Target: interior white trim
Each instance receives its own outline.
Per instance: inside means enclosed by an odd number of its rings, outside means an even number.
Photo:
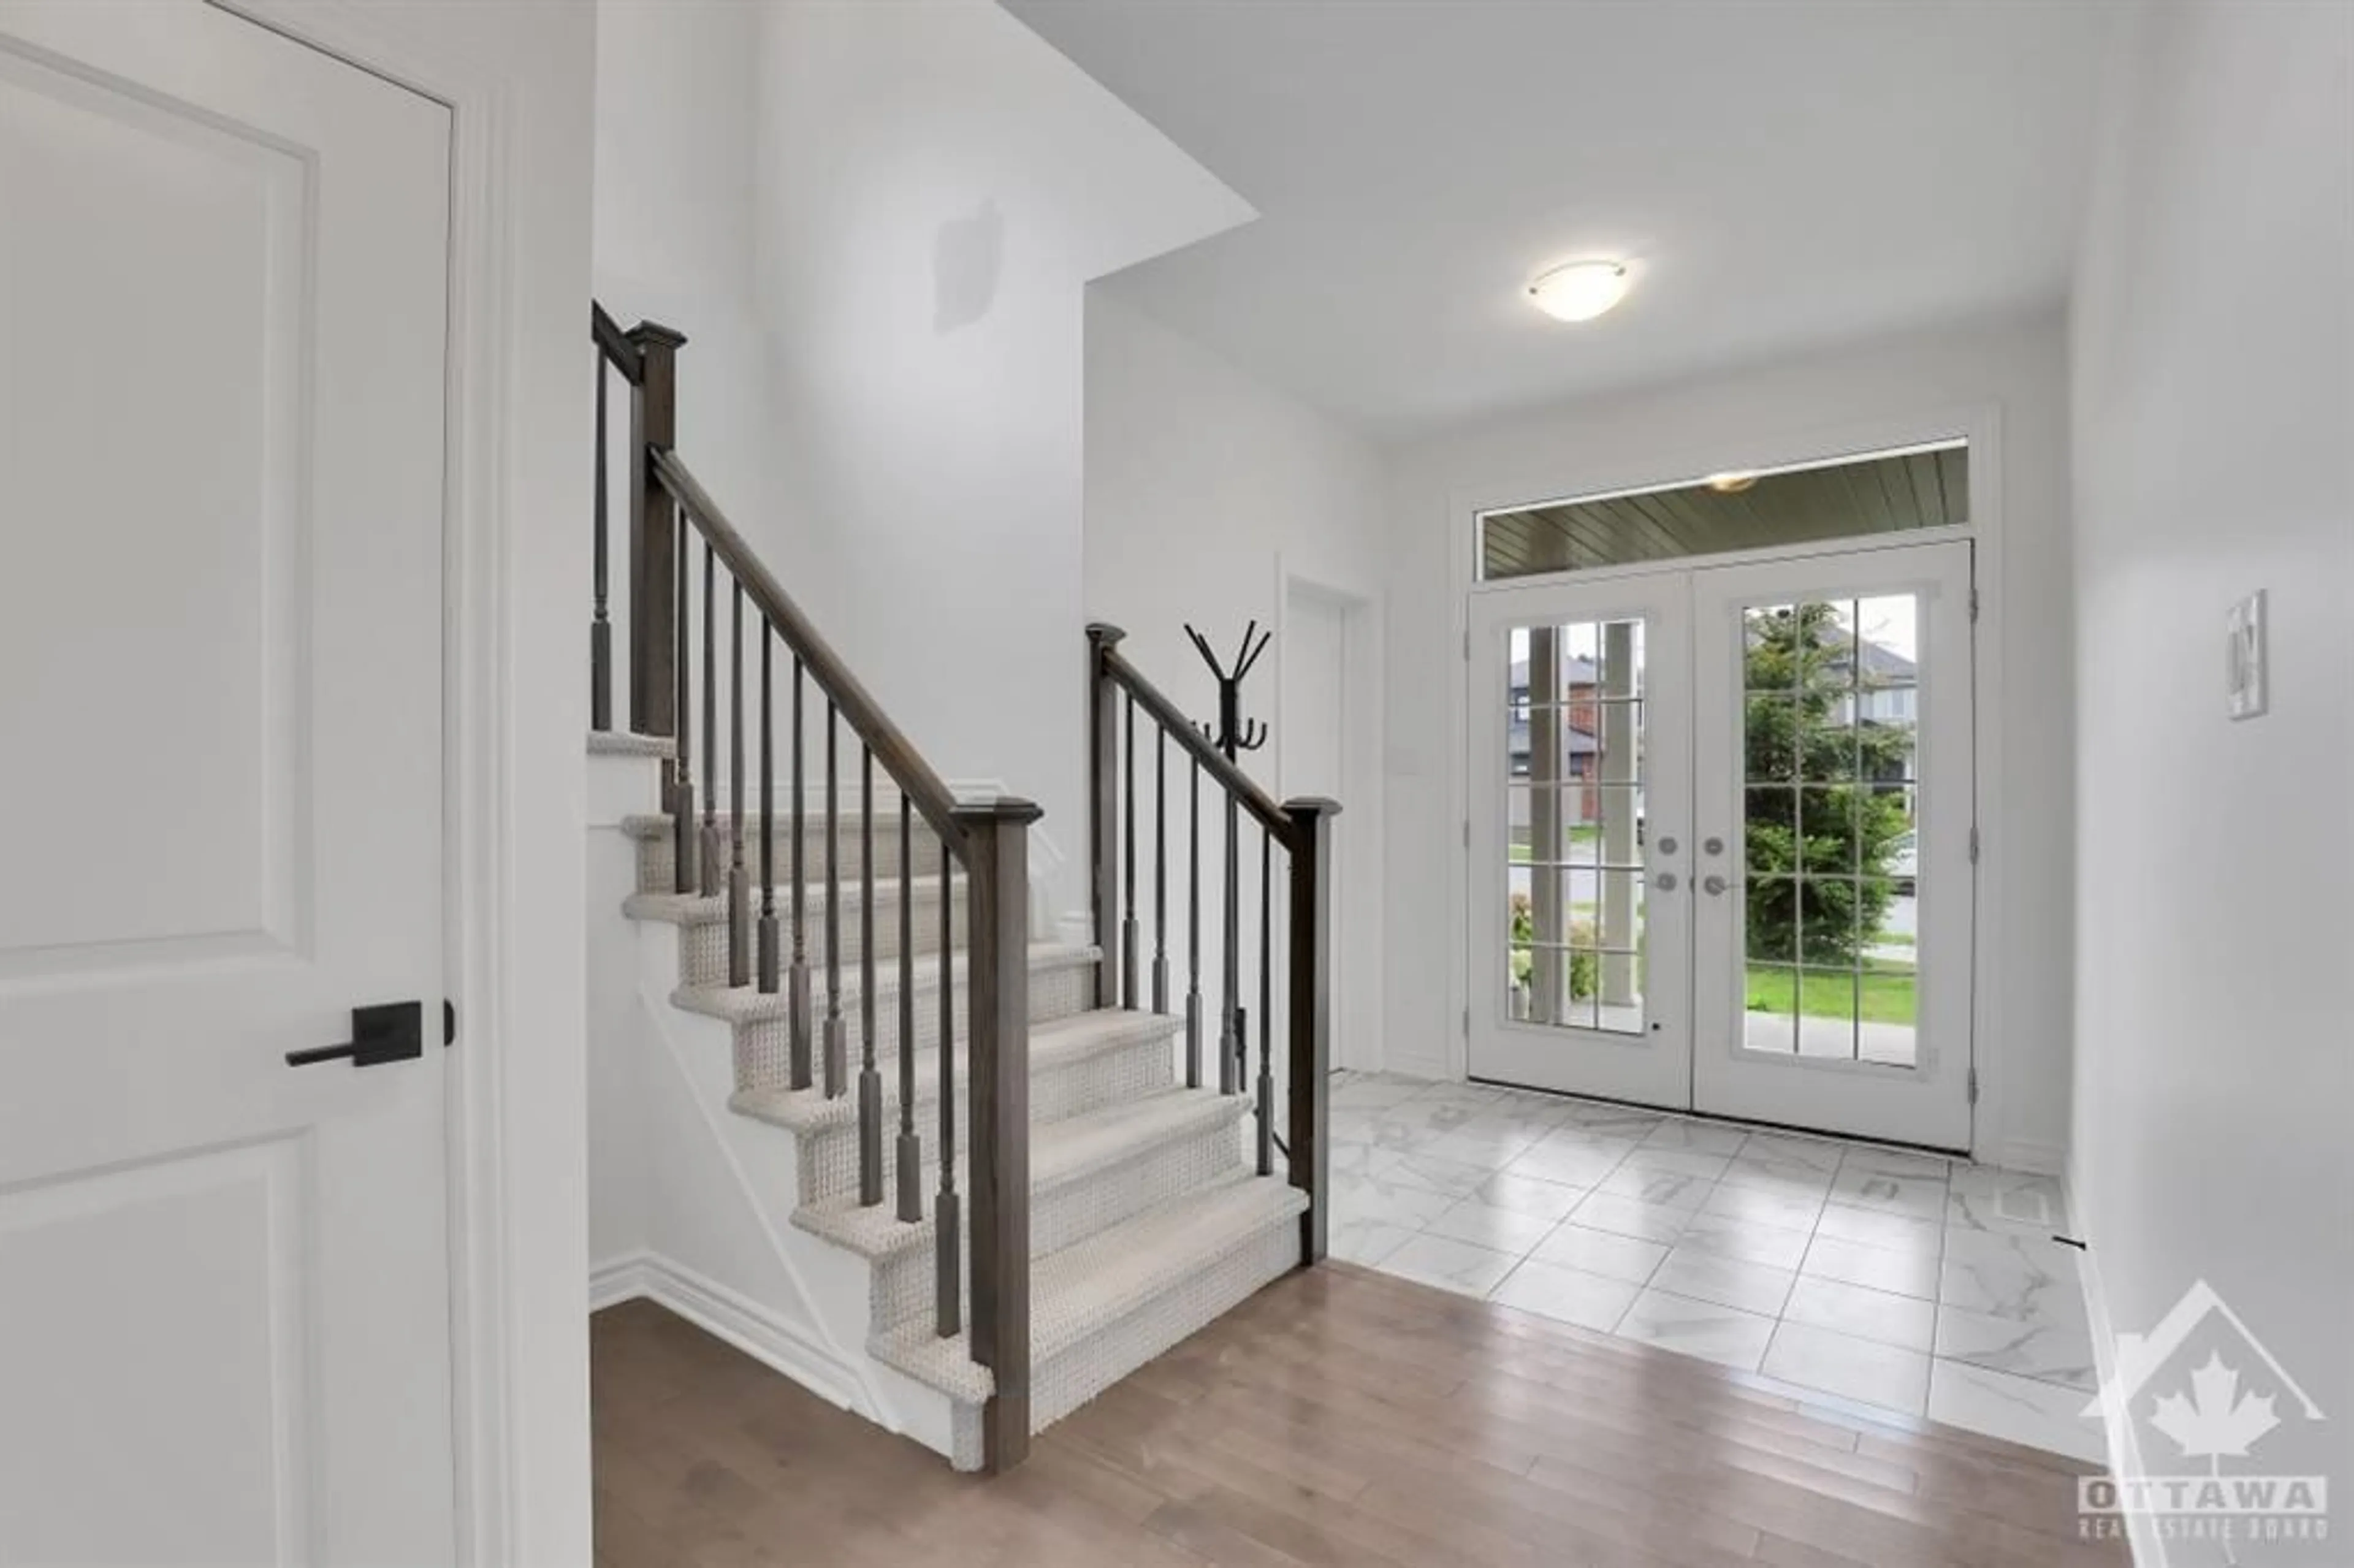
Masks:
[[[1671,485],[1715,471],[1769,470],[1831,456],[1898,450],[1956,437],[1967,440],[1973,517],[1966,528],[1924,530],[1892,539],[1840,540],[1788,548],[1681,559],[1682,567],[1786,557],[1948,537],[1975,540],[1979,608],[1974,656],[1977,713],[1974,783],[1981,842],[1975,917],[1972,1054],[1979,1072],[1979,1098],[1973,1119],[1972,1154],[1986,1160],[2003,1139],[2010,1053],[2002,1011],[2000,950],[1988,927],[1988,911],[2001,907],[2004,810],[2001,726],[1984,722],[1984,715],[2003,711],[2004,498],[2000,405],[1990,401],[1933,404],[1872,419],[1765,430],[1734,442],[1697,448],[1685,441],[1616,457],[1604,464],[1553,464],[1450,488],[1443,523],[1448,533],[1452,639],[1459,654],[1470,631],[1470,599],[1488,587],[1477,581],[1478,521],[1484,513],[1539,503],[1542,497],[1613,493]],[[1470,1001],[1469,853],[1459,834],[1450,832],[1447,923],[1449,969],[1447,1044],[1437,1077],[1461,1080],[1469,1071],[1464,1020]],[[1472,768],[1469,679],[1461,662],[1448,690],[1448,822],[1468,821]],[[1422,1073],[1430,1058],[1397,1056],[1397,1070]],[[1564,574],[1585,581],[1620,569]],[[1498,588],[1545,581],[1545,577],[1516,577]]]
[[[650,1299],[843,1409],[874,1418],[862,1398],[862,1374],[830,1347],[810,1337],[805,1330],[737,1292],[657,1253],[642,1249],[602,1263],[592,1271],[588,1288],[589,1310],[593,1312],[637,1298]]]
[[[1383,602],[1378,592],[1348,585],[1330,576],[1301,568],[1278,550],[1274,560],[1272,732],[1277,748],[1274,772],[1279,785],[1284,774],[1283,746],[1291,727],[1285,711],[1285,663],[1291,594],[1296,589],[1341,610],[1344,659],[1365,678],[1344,682],[1343,746],[1349,756],[1370,760],[1370,766],[1354,769],[1354,777],[1372,781],[1371,798],[1340,801],[1343,819],[1355,810],[1358,820],[1345,830],[1348,847],[1362,858],[1370,844],[1374,857],[1371,874],[1355,872],[1355,886],[1377,892],[1384,881],[1385,792],[1380,789],[1384,742],[1384,697],[1379,673],[1385,668],[1386,641]],[[1365,1021],[1359,1028],[1341,1027],[1334,1039],[1332,1065],[1339,1070],[1383,1070],[1390,1066],[1386,1022],[1378,993],[1387,932],[1384,899],[1374,896],[1359,900],[1358,912],[1363,923],[1352,954],[1356,972],[1354,986],[1372,989],[1373,1004],[1361,1010]]]

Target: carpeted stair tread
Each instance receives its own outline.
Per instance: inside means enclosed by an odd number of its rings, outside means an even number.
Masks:
[[[724,890],[716,895],[637,892],[624,897],[623,911],[631,918],[683,926],[724,924],[729,916],[729,897]],[[923,935],[938,921],[937,874],[914,877],[912,885],[918,905],[929,905],[932,912],[924,918]],[[810,920],[813,933],[826,907],[826,884],[813,880],[804,888],[804,917]],[[889,920],[896,923],[899,898],[899,880],[895,874],[877,876],[876,907],[892,909]],[[845,875],[841,885],[842,907],[846,911],[864,909],[863,879]],[[790,889],[780,885],[775,895],[782,940],[790,949]],[[756,884],[748,899],[751,918],[756,922],[760,914],[760,891]],[[951,878],[956,895],[962,896],[967,879],[959,874]]]
[[[628,757],[652,758],[668,758],[675,756],[675,741],[668,737],[644,736],[624,731],[592,731],[588,732],[587,749],[589,756]]]
[[[790,986],[781,983],[779,991],[764,994],[755,987],[682,986],[671,994],[673,1004],[688,1011],[732,1022],[788,1017],[790,1011]],[[1091,946],[1033,942],[1029,948],[1029,968],[1033,976],[1061,969],[1088,967],[1098,961],[1100,950]],[[844,1018],[857,1018],[852,1002],[860,996],[863,979],[857,960],[848,960],[843,965],[842,1008]],[[937,991],[940,967],[936,954],[918,954],[914,966],[918,992]],[[877,960],[877,999],[897,997],[898,966],[896,957]],[[969,956],[961,949],[952,955],[950,969],[960,1008],[968,986]],[[822,967],[811,972],[815,1012],[822,1021],[826,1008]],[[963,1025],[960,1018],[960,1041]]]
[[[1176,1089],[1058,1121],[1034,1125],[1031,1136],[1031,1188],[1034,1197],[1084,1181],[1161,1146],[1236,1120],[1250,1108],[1246,1096],[1219,1096],[1214,1089]],[[793,1213],[792,1224],[873,1259],[929,1244],[934,1227],[928,1209],[938,1184],[937,1161],[927,1160],[920,1190],[924,1193],[928,1217],[915,1224],[897,1220],[892,1191],[876,1206],[861,1206],[854,1192],[803,1204]]]
[[[1032,1023],[1028,1055],[1033,1077],[1109,1052],[1174,1036],[1183,1020],[1166,1015],[1105,1008],[1048,1022]],[[742,1089],[730,1097],[731,1109],[801,1134],[856,1124],[857,1109],[854,1077],[848,1092],[829,1099],[821,1089]],[[938,1057],[936,1050],[925,1049],[916,1054],[917,1105],[936,1107],[938,1097]],[[886,1124],[896,1128],[897,1074],[896,1061],[882,1065]],[[970,1052],[960,1047],[955,1054],[952,1068],[960,1094],[969,1078]],[[928,1140],[934,1130],[928,1123],[921,1129]]]
[[[1306,1196],[1279,1178],[1238,1174],[1229,1181],[1191,1192],[1037,1261],[1032,1270],[1032,1364],[1034,1371],[1097,1332],[1207,1274],[1213,1264],[1255,1241],[1270,1226],[1290,1224],[1306,1207]],[[902,1326],[869,1341],[877,1359],[960,1403],[977,1405],[988,1400],[993,1385],[988,1371],[971,1362],[967,1335],[939,1339],[926,1318]]]

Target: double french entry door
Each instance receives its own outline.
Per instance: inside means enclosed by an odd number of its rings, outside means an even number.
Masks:
[[[1973,877],[1971,545],[1942,541],[1776,561],[1588,576],[1479,590],[1472,598],[1471,1075],[1481,1079],[1957,1150],[1969,1146]]]

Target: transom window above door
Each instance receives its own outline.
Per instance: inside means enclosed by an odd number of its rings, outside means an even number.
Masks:
[[[1487,581],[1965,524],[1970,518],[1967,442],[1956,440],[1860,456],[1848,456],[1760,471],[1724,472],[1656,487],[1578,497],[1490,512],[1479,518],[1479,576]]]

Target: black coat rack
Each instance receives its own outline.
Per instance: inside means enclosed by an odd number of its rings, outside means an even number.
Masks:
[[[1224,668],[1205,638],[1188,622],[1183,629],[1219,683],[1219,716],[1214,727],[1205,721],[1196,726],[1232,762],[1241,751],[1259,750],[1268,737],[1265,726],[1257,720],[1244,721],[1240,715],[1240,686],[1273,637],[1271,631],[1260,631],[1255,620],[1248,623],[1232,671]]]
[[[1222,1092],[1235,1093],[1247,1079],[1248,1020],[1240,998],[1239,814],[1235,796],[1225,793],[1224,966],[1220,1031],[1220,1085]],[[1248,623],[1231,669],[1223,665],[1203,634],[1187,622],[1184,630],[1219,684],[1219,713],[1215,726],[1202,722],[1196,726],[1231,763],[1244,751],[1255,751],[1265,745],[1269,734],[1263,723],[1241,717],[1240,686],[1272,639],[1272,632],[1260,630],[1255,619]],[[1257,1114],[1271,1118],[1272,1087],[1270,1080],[1261,1083]],[[1262,875],[1267,863],[1262,855]]]

